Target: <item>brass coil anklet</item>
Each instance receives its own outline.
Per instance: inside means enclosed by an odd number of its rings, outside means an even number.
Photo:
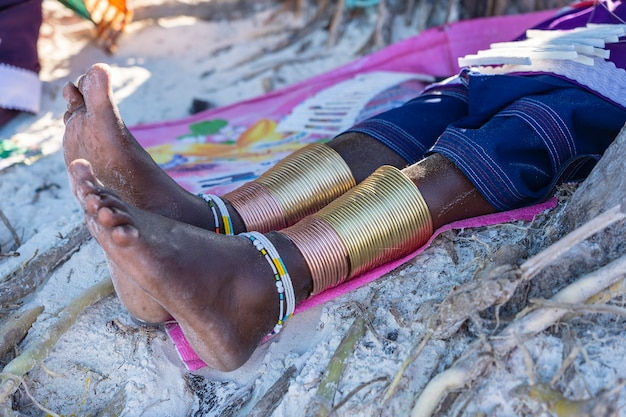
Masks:
[[[237,189],[223,196],[239,214],[247,231],[259,231],[264,233],[275,230],[279,230],[287,226],[280,204],[264,186],[254,181],[242,185]]]
[[[317,293],[346,281],[370,269],[398,258],[411,252],[426,242],[434,232],[430,212],[417,186],[398,169],[390,166],[383,166],[376,171],[360,184],[313,215],[296,225],[280,232],[291,239],[300,251],[309,267],[313,281],[313,293]]]
[[[350,169],[341,156],[329,146],[321,143],[312,143],[298,150],[286,157],[255,180],[246,184],[224,196],[240,215],[247,230],[254,230],[264,232],[281,229],[294,224],[305,217],[316,212],[357,184]]]
[[[280,231],[284,235],[292,241],[303,256],[311,273],[313,284],[312,294],[316,294],[333,287],[344,281],[348,277],[350,270],[348,252],[340,237],[328,223],[314,216],[309,216],[292,226]]]

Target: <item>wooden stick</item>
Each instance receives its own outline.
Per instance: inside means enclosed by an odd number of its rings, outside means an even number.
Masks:
[[[413,17],[415,13],[415,0],[407,0],[406,4],[405,17],[405,23],[408,27],[409,26],[411,25],[413,21]]]
[[[598,215],[585,224],[569,233],[561,239],[531,258],[524,262],[520,267],[524,280],[530,280],[541,270],[550,263],[557,259],[575,245],[616,222],[626,217],[626,215],[620,211],[619,205],[614,207]]]
[[[535,304],[530,308],[553,308],[566,309],[570,312],[593,313],[598,313],[613,314],[611,315],[626,317],[626,308],[621,307],[614,305],[598,304],[578,303],[576,304],[560,302],[550,300],[532,299],[531,298],[530,303]]]
[[[33,259],[26,262],[5,276],[0,281],[0,307],[13,303],[34,291],[34,290],[50,276],[53,271],[69,259],[90,237],[90,235],[85,225],[81,222],[71,230],[68,234],[59,244],[40,254],[36,253],[33,257]]]
[[[379,382],[383,382],[389,379],[387,376],[380,376],[380,377],[364,382],[350,391],[340,402],[335,405],[329,414],[330,416],[334,416],[338,415],[338,410],[342,407],[355,395],[360,391],[370,385]]]
[[[43,312],[44,308],[43,306],[38,306],[15,312],[4,319],[0,331],[0,356],[3,355],[16,346],[25,336],[39,315]]]
[[[378,4],[378,17],[374,32],[375,34],[374,40],[376,49],[380,49],[386,46],[390,43],[391,35],[390,29],[391,25],[391,21],[393,17],[390,12],[385,0],[381,0]]]
[[[0,218],[7,228],[11,234],[13,238],[15,243],[15,247],[17,247],[21,246],[21,240],[15,229],[14,229],[9,220],[1,209],[0,210]]]
[[[364,335],[367,327],[366,317],[359,315],[353,322],[348,331],[340,343],[331,359],[327,370],[323,378],[318,387],[317,393],[309,405],[306,414],[307,417],[324,417],[328,416],[333,407],[333,400],[343,372],[347,365],[347,360],[354,351],[357,344]]]
[[[343,18],[345,11],[345,0],[338,0],[338,2],[334,15],[331,20],[327,42],[327,47],[331,48],[336,45],[337,41],[339,35],[338,34],[343,23]]]
[[[260,400],[256,403],[254,407],[248,415],[248,417],[265,417],[271,415],[287,391],[291,380],[295,374],[297,369],[293,364],[282,375],[267,391]]]

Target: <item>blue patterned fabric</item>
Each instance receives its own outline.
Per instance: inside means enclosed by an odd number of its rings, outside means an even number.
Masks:
[[[404,157],[410,165],[432,152],[446,156],[467,176],[492,206],[499,210],[509,210],[545,200],[552,194],[556,185],[567,180],[576,180],[584,177],[614,139],[626,121],[626,111],[587,91],[560,78],[547,75],[527,76],[497,75],[482,75],[464,71],[458,79],[460,83],[433,87],[403,106],[358,124],[349,130],[367,134],[377,139]]]

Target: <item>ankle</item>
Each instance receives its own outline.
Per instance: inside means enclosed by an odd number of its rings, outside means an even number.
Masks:
[[[268,239],[272,242],[280,254],[291,277],[293,285],[297,304],[309,297],[313,289],[313,283],[310,270],[304,258],[293,242],[281,232],[271,232],[267,234]]]
[[[244,223],[241,217],[231,204],[226,200],[218,196],[211,194],[199,194],[200,199],[193,198],[190,209],[184,219],[180,218],[176,220],[179,220],[201,228],[213,231],[216,233],[230,235],[236,235],[247,231]]]

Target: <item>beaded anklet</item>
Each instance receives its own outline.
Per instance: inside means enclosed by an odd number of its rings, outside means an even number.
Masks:
[[[197,194],[206,201],[208,205],[212,212],[214,220],[215,226],[215,233],[222,233],[221,230],[219,221],[220,217],[224,226],[224,230],[223,234],[229,235],[233,235],[233,230],[231,218],[225,205],[221,198],[215,195],[211,194]]]
[[[279,296],[280,308],[278,321],[270,335],[278,333],[282,328],[286,320],[294,313],[295,307],[295,295],[293,285],[289,274],[280,256],[274,246],[265,236],[258,232],[241,233],[241,235],[247,237],[266,260],[274,272],[275,283]]]

